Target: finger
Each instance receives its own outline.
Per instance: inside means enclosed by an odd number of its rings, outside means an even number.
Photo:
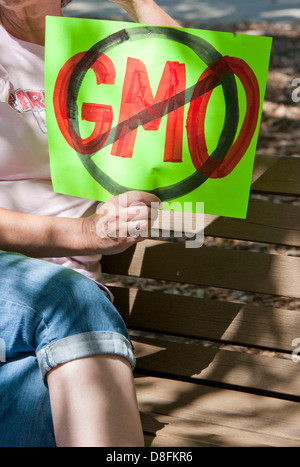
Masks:
[[[124,206],[124,207],[142,203],[150,207],[152,203],[157,203],[158,205],[161,203],[160,199],[156,196],[154,194],[145,192],[137,191],[130,191],[119,195],[119,200],[120,206]]]
[[[129,236],[135,238],[143,237],[144,238],[149,236],[149,231],[148,226],[149,224],[147,220],[139,220],[137,221],[131,221],[127,223],[128,233]]]
[[[129,221],[139,220],[146,219],[150,219],[152,210],[147,206],[144,204],[141,205],[137,206],[130,206],[126,209],[128,222]]]
[[[152,203],[150,207],[142,203],[137,205],[132,205],[127,208],[125,208],[125,212],[122,208],[122,212],[121,216],[127,216],[127,221],[132,220],[147,219],[153,221],[157,220],[159,209],[160,208],[156,205],[159,203]]]

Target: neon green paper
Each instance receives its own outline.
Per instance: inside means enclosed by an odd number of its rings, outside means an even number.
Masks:
[[[246,217],[252,173],[266,84],[272,39],[264,37],[189,29],[155,27],[132,23],[68,18],[48,17],[46,23],[46,109],[52,183],[55,192],[102,201],[116,194],[130,190],[151,191],[175,206],[179,201],[184,211],[191,203],[204,202],[204,213],[233,217]],[[80,54],[69,69],[66,64],[75,54]],[[148,109],[146,96],[152,91],[152,97]],[[231,170],[230,159],[239,160]],[[124,119],[119,118],[121,106]],[[134,140],[130,151],[130,137]]]

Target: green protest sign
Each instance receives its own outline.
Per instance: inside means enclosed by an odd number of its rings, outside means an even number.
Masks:
[[[271,38],[239,34],[155,26],[121,22],[68,18],[48,17],[46,24],[46,102],[51,174],[54,191],[62,193],[102,201],[114,195],[133,190],[152,191],[163,201],[182,207],[204,201],[204,213],[234,217],[246,217],[252,173],[266,84],[271,48]]]

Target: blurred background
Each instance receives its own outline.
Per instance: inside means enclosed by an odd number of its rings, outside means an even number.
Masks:
[[[295,22],[300,20],[300,0],[213,0],[209,1],[191,0],[182,1],[180,0],[158,0],[159,5],[167,11],[172,17],[185,22],[206,22],[213,23],[217,21],[225,22],[248,21]],[[91,0],[74,0],[67,8],[67,12],[72,16],[79,16],[77,15],[106,18],[128,19],[127,15],[122,13],[118,6],[107,1]]]

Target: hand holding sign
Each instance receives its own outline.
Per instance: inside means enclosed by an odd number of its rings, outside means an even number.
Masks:
[[[106,202],[98,206],[96,213],[83,221],[83,233],[87,250],[96,251],[105,251],[105,255],[110,255],[120,253],[124,251],[129,247],[137,242],[144,240],[148,236],[157,217],[160,200],[155,196],[149,193],[137,192],[138,191],[125,193],[111,198]]]

